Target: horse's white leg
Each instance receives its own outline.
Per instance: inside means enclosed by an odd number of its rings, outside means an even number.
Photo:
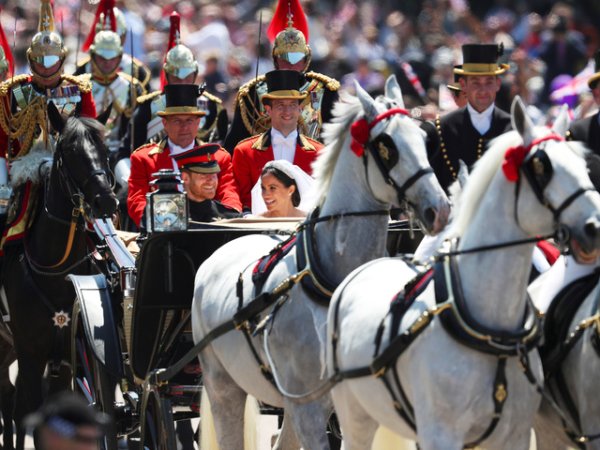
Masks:
[[[317,450],[329,450],[330,448],[326,430],[329,416],[332,410],[330,403],[326,397],[321,397],[320,401],[316,401],[306,404],[297,404],[287,400],[285,401],[284,408],[288,412],[297,435],[304,449]]]
[[[244,420],[245,404],[247,395],[233,380],[224,369],[209,345],[200,356],[201,365],[203,369],[203,378],[205,393],[209,396],[214,426],[220,450],[244,450]],[[201,419],[203,440],[208,431],[205,422]],[[201,449],[205,450],[214,450],[212,449]]]
[[[284,409],[284,416],[281,431],[276,440],[273,450],[300,450],[301,446],[296,434],[293,428],[291,423],[291,419]]]
[[[372,419],[355,398],[351,391],[346,384],[342,383],[335,387],[332,391],[332,396],[340,425],[345,450],[359,450],[370,449],[376,432],[378,427],[378,423]]]

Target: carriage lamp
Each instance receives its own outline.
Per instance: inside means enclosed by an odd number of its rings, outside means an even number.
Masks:
[[[168,169],[162,169],[151,176],[157,178],[150,183],[151,187],[151,191],[146,196],[146,227],[148,232],[186,231],[188,224],[188,211],[186,194],[181,187],[182,183],[180,178],[178,172]]]

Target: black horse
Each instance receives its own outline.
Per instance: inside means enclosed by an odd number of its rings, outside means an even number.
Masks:
[[[38,192],[28,199],[34,206],[24,238],[11,245],[6,245],[2,271],[2,280],[9,307],[14,343],[20,371],[17,380],[14,416],[17,427],[17,448],[23,448],[24,441],[23,418],[42,404],[47,388],[49,393],[70,388],[71,370],[69,363],[69,344],[71,312],[75,296],[72,284],[64,279],[67,273],[84,274],[94,273],[93,254],[93,241],[88,233],[86,225],[92,218],[111,217],[117,209],[117,201],[113,192],[113,178],[109,169],[107,148],[104,142],[104,126],[96,120],[72,117],[64,121],[52,103],[48,104],[49,117],[53,127],[59,134],[50,169],[44,172],[42,165],[38,170],[40,177],[31,192]],[[44,373],[48,365],[47,383],[43,383]]]

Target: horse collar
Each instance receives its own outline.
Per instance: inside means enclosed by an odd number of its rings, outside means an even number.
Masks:
[[[442,324],[448,333],[460,342],[469,347],[482,352],[498,356],[513,356],[518,355],[520,350],[529,351],[537,345],[542,335],[541,320],[532,304],[531,299],[527,297],[527,312],[522,329],[516,332],[501,331],[488,328],[475,320],[468,311],[461,285],[456,259],[451,256],[446,256],[436,263],[434,279],[435,283],[435,296],[437,304],[448,303],[452,306],[439,314]],[[453,241],[453,247],[457,246],[457,241]],[[530,324],[528,329],[526,324]]]

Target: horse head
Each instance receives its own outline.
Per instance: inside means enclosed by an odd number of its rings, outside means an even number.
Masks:
[[[364,147],[365,165],[370,188],[378,201],[396,206],[407,206],[412,210],[427,233],[436,234],[446,225],[450,209],[448,198],[439,183],[429,164],[425,144],[425,134],[404,108],[401,90],[394,75],[390,76],[385,84],[385,95],[374,99],[356,83],[357,96],[363,108],[364,117],[352,125],[353,147],[357,139]]]
[[[71,117],[65,121],[51,101],[48,106],[49,117],[52,125],[60,134],[56,146],[54,158],[53,171],[61,181],[61,185],[66,194],[70,197],[73,207],[77,208],[82,207],[85,213],[92,217],[109,217],[116,212],[117,200],[112,188],[113,182],[113,177],[110,171],[108,158],[109,152],[104,142],[104,135],[105,131],[103,125],[94,119]]]
[[[525,106],[518,96],[512,104],[511,113],[514,131],[504,134],[491,143],[490,149],[476,165],[467,185],[464,195],[466,209],[476,210],[480,208],[476,195],[472,196],[475,190],[484,191],[476,182],[482,178],[497,180],[493,190],[503,192],[505,203],[498,199],[494,200],[498,214],[512,216],[518,227],[528,236],[535,236],[556,233],[556,238],[564,245],[569,244],[579,260],[595,260],[599,253],[600,243],[600,195],[591,182],[585,159],[587,151],[581,143],[568,142],[564,138],[569,123],[564,109],[551,128],[535,126],[526,113]],[[469,214],[459,214],[460,218],[458,227],[465,226]],[[470,183],[474,178],[475,186]]]

